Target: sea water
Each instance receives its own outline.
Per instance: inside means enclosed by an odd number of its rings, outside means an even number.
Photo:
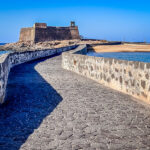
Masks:
[[[113,58],[123,60],[134,61],[149,62],[150,62],[150,52],[108,52],[100,53],[92,52],[88,52],[87,55],[89,56],[102,57],[109,58]]]
[[[10,52],[8,51],[0,51],[0,55]]]
[[[0,51],[0,55],[10,52],[8,51]],[[5,45],[7,43],[0,43],[0,45]]]

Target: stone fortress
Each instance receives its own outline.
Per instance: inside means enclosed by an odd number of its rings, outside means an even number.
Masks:
[[[75,25],[75,22],[71,21],[71,23],[69,27],[57,27],[47,26],[47,24],[45,23],[35,23],[33,27],[27,28],[22,28],[20,32],[20,37],[19,42],[33,42],[33,43],[49,41],[58,40],[67,40],[80,39],[79,30],[78,31],[78,26]]]

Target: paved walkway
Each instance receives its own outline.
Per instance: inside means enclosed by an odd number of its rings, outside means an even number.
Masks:
[[[13,68],[10,74],[7,91],[7,101],[4,105],[0,107],[0,150],[15,150],[19,149],[24,150],[48,150],[52,149],[63,150],[76,150],[80,149],[89,150],[103,150],[107,149],[116,150],[132,150],[137,149],[141,150],[150,149],[150,107],[145,106],[133,100],[133,98],[103,86],[89,79],[87,79],[74,73],[61,69],[61,55],[47,59],[28,63]]]

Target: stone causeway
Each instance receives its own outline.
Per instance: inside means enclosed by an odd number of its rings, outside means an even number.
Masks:
[[[150,150],[150,106],[143,103],[128,95],[119,92],[104,86],[95,81],[66,70],[61,67],[61,55],[59,55],[18,65],[12,68],[9,75],[6,93],[7,102],[0,106],[0,150],[77,150],[81,149],[86,150],[145,150]]]

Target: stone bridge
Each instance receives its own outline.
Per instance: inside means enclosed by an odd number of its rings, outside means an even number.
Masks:
[[[57,55],[49,58],[33,61],[16,66],[11,69],[8,80],[6,98],[8,101],[0,106],[0,150],[16,150],[20,149],[25,150],[76,150],[80,149],[89,150],[103,150],[107,149],[116,150],[118,149],[133,150],[139,149],[140,150],[150,149],[150,108],[145,104],[129,96],[113,90],[102,85],[90,79],[81,76],[69,71],[62,69],[61,64],[61,55]]]

